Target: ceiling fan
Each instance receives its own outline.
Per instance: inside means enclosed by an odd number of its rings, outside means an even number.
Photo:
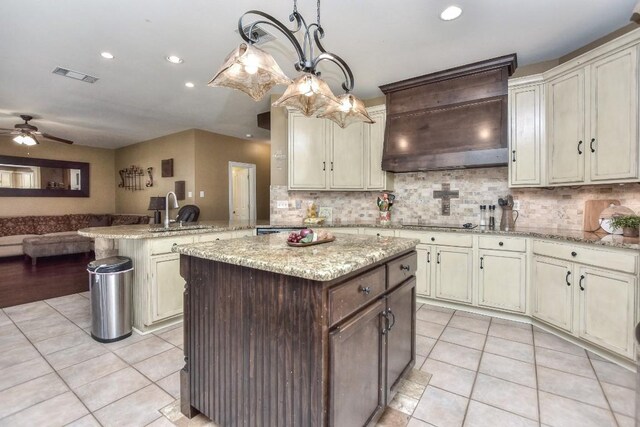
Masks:
[[[15,124],[14,129],[8,129],[0,128],[0,135],[6,134],[7,135],[17,135],[13,139],[16,143],[30,146],[40,144],[36,136],[58,142],[69,144],[73,144],[73,141],[61,138],[45,133],[38,131],[37,127],[28,123],[33,117],[29,115],[20,115],[21,119],[24,120],[24,123]]]

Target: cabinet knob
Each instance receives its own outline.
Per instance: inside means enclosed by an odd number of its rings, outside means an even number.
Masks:
[[[172,247],[176,247],[177,245],[177,243],[173,243],[172,246]]]
[[[214,239],[217,241],[221,239],[219,238]]]
[[[431,241],[435,241],[435,237],[431,237]]]
[[[370,294],[371,290],[370,286],[366,286],[368,287],[360,287],[360,290],[363,294],[368,295]]]
[[[376,237],[381,237],[380,233],[375,234],[378,236]]]
[[[504,246],[504,244],[501,240],[499,243],[499,246]]]
[[[577,252],[573,251],[572,250],[571,255],[572,257],[576,257],[577,256]]]
[[[406,270],[408,273],[410,270],[410,265],[405,265],[401,264],[400,267],[400,269],[401,271]]]

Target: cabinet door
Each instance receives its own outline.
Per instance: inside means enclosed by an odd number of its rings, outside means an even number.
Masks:
[[[548,128],[549,176],[549,183],[563,183],[582,182],[584,178],[585,155],[589,145],[585,139],[584,73],[583,68],[549,82],[547,100],[548,118],[547,122]]]
[[[633,342],[635,321],[634,320],[634,308],[636,279],[632,276],[599,269],[582,266],[578,269],[578,274],[574,281],[578,285],[579,314],[579,336],[598,345],[630,358],[635,357]]]
[[[533,316],[567,331],[572,332],[573,304],[573,278],[572,263],[560,260],[537,256],[533,257],[533,286],[534,292],[533,309]]]
[[[417,249],[418,264],[416,274],[416,292],[418,295],[429,296],[431,295],[432,269],[432,259],[433,246],[419,246]]]
[[[387,396],[389,396],[390,389],[395,386],[403,373],[409,367],[415,362],[415,315],[416,315],[415,304],[416,278],[412,278],[394,291],[387,298],[387,315],[389,323],[387,334]]]
[[[637,137],[638,115],[638,79],[637,48],[633,47],[606,57],[591,65],[591,94],[590,98],[591,114],[591,132],[588,150],[591,156],[590,177],[592,181],[632,178],[638,178],[638,141]]]
[[[185,282],[180,273],[180,254],[170,254],[150,257],[151,275],[150,297],[151,299],[151,317],[152,323],[182,314],[183,310],[183,294]]]
[[[391,229],[375,228],[363,228],[362,230],[362,234],[369,235],[371,235],[381,237],[394,237],[395,235],[395,231]]]
[[[371,112],[370,116],[376,123],[364,125],[368,152],[367,160],[368,162],[366,184],[367,189],[372,190],[383,190],[388,189],[386,180],[387,176],[386,172],[382,170],[382,159],[384,139],[384,133],[386,121],[386,114],[384,110],[376,111]]]
[[[331,122],[330,149],[330,161],[328,166],[330,173],[330,188],[335,189],[364,189],[365,149],[365,143],[363,135],[363,123],[355,123],[344,129],[340,128],[337,124]]]
[[[479,250],[479,304],[482,306],[524,313],[526,309],[526,255],[522,253],[506,251]]]
[[[330,333],[330,377],[335,380],[331,383],[330,404],[330,425],[336,426],[365,426],[373,416],[384,409],[385,403],[383,370],[385,365],[384,352],[383,318],[382,313],[385,309],[385,300],[379,300],[348,323]]]
[[[459,302],[472,303],[472,265],[473,263],[472,252],[470,248],[445,247],[438,246],[436,249],[436,259],[435,282],[436,288],[435,297]]]
[[[541,181],[542,117],[542,84],[511,89],[509,93],[510,127],[510,149],[511,157],[509,165],[510,184],[515,186],[520,185],[541,185]]]
[[[289,137],[288,185],[290,189],[323,189],[327,188],[326,175],[327,166],[325,149],[326,133],[326,120],[314,118],[309,118],[297,113],[290,113],[288,117],[288,125]]]

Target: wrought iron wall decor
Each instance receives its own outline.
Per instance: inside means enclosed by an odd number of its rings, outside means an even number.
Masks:
[[[314,115],[332,120],[343,128],[355,122],[375,123],[367,113],[363,102],[350,93],[354,87],[354,79],[352,71],[345,61],[337,55],[327,51],[320,41],[325,34],[320,22],[320,0],[317,1],[317,21],[308,25],[297,9],[297,1],[293,0],[293,11],[289,17],[289,21],[295,24],[291,30],[272,16],[261,11],[251,10],[241,16],[238,23],[239,34],[245,42],[227,56],[223,65],[207,85],[228,87],[240,90],[246,93],[256,101],[260,100],[273,86],[280,84],[289,84],[283,96],[272,104],[277,107],[284,106],[294,107],[308,117]],[[263,25],[272,27],[284,35],[294,48],[298,59],[294,66],[302,74],[293,81],[287,77],[271,55],[255,46],[259,39],[259,31]],[[336,98],[328,85],[321,78],[317,66],[324,61],[328,61],[334,64],[342,71],[345,79],[342,86],[346,93]],[[243,20],[250,15],[259,16],[257,20],[248,25],[243,24]],[[296,32],[302,36],[302,46],[296,36]]]
[[[120,170],[119,173],[121,180],[119,187],[128,190],[135,191],[144,189],[142,184],[142,180],[144,175],[144,169],[138,166],[133,165],[128,168]]]
[[[145,186],[148,187],[153,187],[153,178],[152,173],[153,169],[152,167],[148,167],[146,170],[149,177],[149,179],[146,183]]]

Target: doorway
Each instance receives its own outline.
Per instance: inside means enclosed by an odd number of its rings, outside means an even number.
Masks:
[[[229,162],[229,218],[233,221],[256,221],[256,165],[252,164],[235,162]]]

